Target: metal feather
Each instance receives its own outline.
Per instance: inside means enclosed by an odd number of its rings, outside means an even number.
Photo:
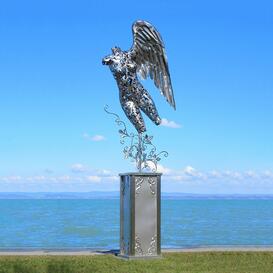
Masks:
[[[146,67],[150,73],[144,73],[154,80],[155,85],[163,94],[171,106],[175,107],[175,103],[171,81],[168,67],[167,58],[165,52],[164,44],[162,40],[161,36],[157,30],[149,23],[145,21],[136,21],[133,25],[132,29],[133,33],[134,40],[132,48],[129,52],[133,52],[136,57],[135,60],[138,65],[138,73],[142,74],[143,67]],[[140,36],[141,38],[141,43],[136,43]]]

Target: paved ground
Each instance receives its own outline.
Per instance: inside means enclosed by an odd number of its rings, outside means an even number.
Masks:
[[[0,249],[0,256],[24,256],[31,255],[29,256],[53,255],[60,256],[64,255],[68,256],[70,255],[74,256],[81,255],[104,255],[109,254],[113,255],[117,254],[120,250],[99,250],[89,249],[91,250],[85,249],[60,249],[56,250],[50,249],[39,250],[19,249]],[[268,247],[256,246],[212,246],[210,247],[204,247],[188,248],[162,249],[162,253],[185,252],[203,252],[214,251],[212,252],[223,251],[262,251],[273,252],[273,246]]]

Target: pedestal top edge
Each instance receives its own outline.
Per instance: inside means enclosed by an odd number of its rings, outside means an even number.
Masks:
[[[153,172],[147,173],[134,172],[130,172],[128,173],[120,173],[119,176],[127,176],[125,175],[132,176],[160,176],[163,174],[161,173],[151,173]]]

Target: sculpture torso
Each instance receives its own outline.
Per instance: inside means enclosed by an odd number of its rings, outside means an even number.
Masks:
[[[145,124],[141,114],[140,109],[156,124],[160,124],[161,120],[158,114],[154,103],[150,95],[144,88],[138,79],[137,74],[137,65],[134,61],[131,54],[127,52],[114,48],[113,51],[113,55],[110,55],[103,59],[107,62],[111,71],[113,75],[116,80],[119,90],[119,96],[121,105],[126,115],[136,128],[139,133],[145,132],[146,130]]]
[[[123,103],[131,100],[137,103],[137,99],[139,99],[141,95],[140,91],[142,86],[138,80],[136,71],[137,67],[135,63],[131,58],[129,54],[125,52],[121,52],[113,56],[113,63],[109,66],[111,71],[113,75],[116,80],[119,90],[120,102]]]

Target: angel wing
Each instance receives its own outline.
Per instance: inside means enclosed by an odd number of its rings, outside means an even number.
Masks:
[[[161,37],[158,31],[149,23],[145,21],[137,21],[132,25],[133,39],[133,45],[129,52],[134,60],[137,64],[137,71],[141,76],[142,78],[147,79],[148,76],[153,80],[156,87],[160,90],[162,95],[164,95],[169,104],[175,108],[176,108],[175,103],[173,92],[165,50],[163,42]]]

